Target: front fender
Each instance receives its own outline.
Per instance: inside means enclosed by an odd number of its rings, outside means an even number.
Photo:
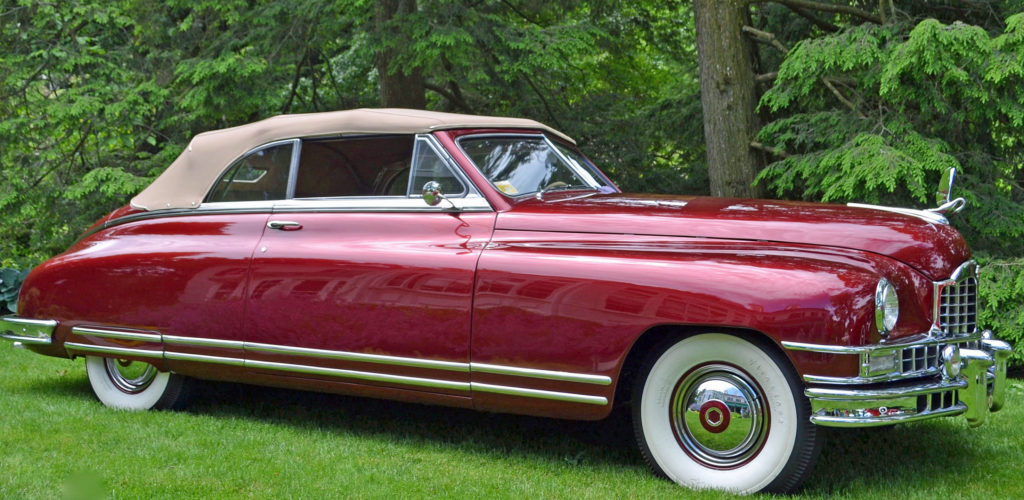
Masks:
[[[513,363],[543,369],[617,376],[631,347],[643,333],[655,327],[669,325],[696,326],[706,330],[755,330],[776,341],[862,345],[879,341],[874,325],[874,291],[880,277],[885,276],[901,290],[901,321],[892,337],[925,331],[929,323],[924,304],[929,304],[930,282],[905,265],[891,259],[866,252],[803,245],[627,235],[618,236],[498,230],[480,260],[474,300],[473,360],[485,363]],[[839,376],[857,374],[856,357],[787,351],[798,371]]]

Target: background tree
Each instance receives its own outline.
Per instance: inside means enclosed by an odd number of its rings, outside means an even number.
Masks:
[[[425,109],[426,104],[423,71],[423,66],[402,67],[396,55],[400,52],[401,48],[413,42],[409,34],[402,31],[401,27],[409,24],[407,20],[418,13],[417,0],[376,0],[375,5],[374,27],[378,46],[376,57],[376,63],[382,106],[418,109]]]
[[[763,165],[759,154],[748,145],[760,127],[756,106],[758,97],[755,87],[755,59],[752,43],[743,36],[743,28],[750,24],[749,0],[695,0],[694,11],[700,74],[704,132],[709,168],[709,186],[712,196],[745,197],[759,197],[763,194],[753,182]]]

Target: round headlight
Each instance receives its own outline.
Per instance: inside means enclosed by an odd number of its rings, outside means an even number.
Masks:
[[[883,278],[877,283],[875,294],[875,321],[877,329],[883,336],[887,336],[892,330],[896,324],[899,312],[899,304],[897,294],[893,285],[887,279]]]

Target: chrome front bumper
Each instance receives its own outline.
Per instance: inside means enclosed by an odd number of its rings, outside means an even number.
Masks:
[[[809,385],[805,392],[812,406],[811,422],[819,425],[833,427],[865,427],[880,426],[946,416],[964,415],[971,427],[983,424],[988,414],[1002,408],[1005,396],[1007,361],[1012,352],[1009,344],[994,337],[987,331],[975,340],[956,339],[961,343],[945,344],[956,346],[959,361],[921,369],[902,375],[890,375],[886,381],[883,377],[854,377],[846,380],[809,376],[804,376]],[[860,354],[865,361],[871,357],[865,354],[893,348],[849,348],[844,352],[839,351],[840,347],[799,344],[784,344],[788,349],[834,353]],[[905,350],[913,349],[915,344],[898,346]],[[920,344],[933,344],[935,340],[930,339]]]
[[[57,325],[57,321],[53,320],[40,320],[36,319],[20,318],[13,316],[7,316],[5,317],[0,317],[0,337],[9,340],[14,341],[16,346],[17,344],[46,346],[52,344],[52,334]]]

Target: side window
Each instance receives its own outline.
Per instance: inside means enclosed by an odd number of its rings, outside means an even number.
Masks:
[[[466,188],[451,170],[449,166],[433,149],[426,140],[421,139],[416,141],[413,163],[414,177],[410,187],[410,196],[419,196],[423,187],[427,182],[434,181],[440,183],[442,191],[447,197],[457,197],[465,194]]]
[[[288,143],[267,147],[250,153],[237,161],[229,167],[215,186],[206,201],[213,202],[278,200],[286,198],[293,143]]]
[[[410,135],[397,136],[377,136],[303,141],[294,194],[294,198],[321,198],[375,196],[405,196],[407,188],[413,151],[414,137]]]

